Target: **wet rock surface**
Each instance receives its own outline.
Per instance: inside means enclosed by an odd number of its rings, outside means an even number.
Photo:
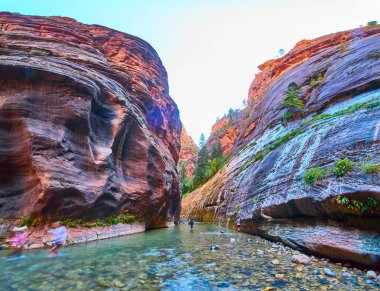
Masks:
[[[380,27],[357,29],[301,42],[284,57],[267,63],[260,67],[262,71],[251,86],[250,99],[251,112],[235,143],[234,156],[217,174],[201,187],[186,196],[182,204],[182,217],[191,217],[200,221],[215,222],[233,226],[237,217],[241,219],[242,231],[270,237],[269,231],[281,226],[275,220],[302,218],[305,222],[310,224],[308,228],[297,227],[297,221],[287,227],[289,231],[279,232],[276,239],[286,241],[293,246],[313,253],[369,266],[380,266],[379,257],[380,253],[379,228],[380,207],[374,206],[370,209],[352,206],[342,203],[341,198],[346,197],[347,201],[358,201],[364,205],[369,198],[380,203],[380,184],[379,173],[368,173],[363,170],[363,166],[380,164],[380,74],[380,59],[377,53],[380,49]],[[282,103],[291,82],[295,82],[301,87],[299,96],[304,104],[304,115],[292,118],[285,127],[279,123],[286,110]],[[309,184],[303,179],[307,170],[314,167],[326,169],[327,174],[323,179]],[[354,164],[351,170],[341,176],[333,173],[335,162],[348,158]],[[260,228],[260,224],[272,223],[273,227]],[[293,241],[287,239],[289,232],[293,232]],[[328,217],[333,221],[332,225],[324,222]],[[321,224],[315,226],[314,220],[322,220]],[[319,234],[313,237],[314,230]]]
[[[0,217],[12,218],[33,215],[40,217],[97,217],[114,216],[125,211],[146,219],[147,227],[164,226],[180,213],[180,194],[176,166],[179,154],[181,126],[178,109],[168,93],[167,74],[157,54],[149,44],[134,36],[96,25],[85,25],[72,19],[59,17],[37,17],[0,13]]]

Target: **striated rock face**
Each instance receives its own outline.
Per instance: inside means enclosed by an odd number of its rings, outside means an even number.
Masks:
[[[193,174],[195,168],[197,153],[198,155],[198,148],[191,137],[187,134],[185,127],[182,124],[181,139],[181,148],[179,156],[179,168],[180,172],[181,170],[182,165],[184,165],[187,177],[191,177]]]
[[[239,116],[236,116],[236,120],[232,121],[227,117],[221,119],[213,125],[210,136],[207,142],[206,146],[210,152],[213,146],[219,141],[221,146],[223,156],[229,156],[234,146],[237,137],[239,132],[238,121]]]
[[[283,58],[268,62],[261,66],[262,71],[253,82],[249,93],[251,113],[248,119],[239,129],[239,135],[234,146],[235,155],[228,164],[203,186],[188,195],[182,205],[182,216],[204,221],[233,225],[237,217],[241,218],[242,230],[251,233],[257,233],[273,240],[280,240],[293,247],[315,254],[375,267],[380,266],[380,172],[364,170],[369,166],[380,165],[380,26],[352,30],[301,42]],[[305,105],[304,116],[291,120],[285,128],[279,122],[285,111],[283,103],[290,82],[296,82],[301,88],[299,96]],[[304,182],[304,174],[312,167],[325,168],[324,178],[313,184]],[[335,162],[346,158],[354,164],[351,170],[340,176],[335,170]]]
[[[180,208],[180,195],[176,167],[179,155],[181,125],[178,110],[168,91],[167,74],[157,54],[149,44],[136,37],[97,25],[85,25],[68,18],[54,17],[34,17],[0,13],[0,217],[14,218],[19,216],[36,215],[44,217],[103,217],[127,211],[146,220],[148,227],[162,226],[173,220]]]

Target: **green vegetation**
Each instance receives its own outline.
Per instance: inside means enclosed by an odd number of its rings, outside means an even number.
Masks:
[[[288,85],[288,89],[286,95],[286,96],[283,101],[284,106],[292,111],[296,111],[301,113],[302,114],[303,114],[304,108],[304,104],[302,100],[300,99],[299,95],[301,88],[294,82],[293,82]]]
[[[36,227],[38,225],[38,221],[35,219],[31,217],[33,216],[27,216],[29,217],[24,217],[19,224],[19,227],[27,226],[28,228],[31,227]]]
[[[312,88],[316,87],[317,86],[321,83],[323,79],[323,75],[322,73],[318,73],[318,74],[314,80],[313,76],[311,79],[310,77],[309,83],[309,87]]]
[[[81,219],[76,220],[66,219],[60,221],[61,224],[66,226],[69,227],[75,228],[79,226],[90,228],[95,227],[102,227],[119,224],[120,223],[127,224],[131,224],[137,222],[141,222],[144,220],[141,218],[137,218],[134,216],[130,214],[126,214],[118,217],[109,217],[102,219],[104,220],[98,219],[97,219],[93,221],[88,221],[86,222]]]
[[[49,55],[49,53],[45,51],[41,50],[33,49],[29,51],[28,54],[31,55],[44,56]]]
[[[303,178],[306,183],[311,185],[316,183],[318,181],[322,180],[326,177],[328,173],[324,168],[316,167],[314,168],[312,168],[308,169]]]
[[[345,175],[351,170],[354,165],[355,164],[346,158],[343,159],[335,162],[334,167],[331,169],[334,174],[339,177],[341,177]]]
[[[380,174],[380,164],[374,164],[372,165],[365,165],[361,167],[362,171],[367,174]]]
[[[297,130],[289,133],[269,143],[269,147],[258,152],[253,158],[253,162],[254,162],[263,158],[268,154],[277,148],[281,145],[292,139],[297,136],[305,132],[305,130]]]
[[[301,123],[301,126],[305,126],[320,120],[328,120],[338,116],[346,115],[359,110],[362,109],[370,109],[375,108],[380,106],[380,101],[377,101],[380,96],[377,96],[371,100],[352,105],[345,109],[338,111],[333,114],[322,114],[315,116],[309,120],[305,121],[306,122]],[[378,102],[373,102],[376,101]]]
[[[367,21],[367,26],[374,26],[378,24],[378,21],[369,21],[368,23]]]
[[[221,144],[220,141],[216,142],[213,146],[210,154],[205,145],[206,143],[205,139],[202,133],[200,140],[200,151],[199,151],[193,178],[188,178],[184,166],[180,172],[180,181],[182,196],[185,197],[187,193],[191,192],[206,182],[219,171],[222,167],[227,161],[229,157],[223,157]]]
[[[374,210],[378,207],[379,203],[377,200],[370,196],[367,199],[363,200],[351,199],[346,196],[338,196],[334,198],[334,202],[339,205],[341,205],[349,209],[353,210],[357,210],[361,212],[373,211]]]
[[[289,121],[292,120],[293,116],[294,118],[294,114],[292,112],[286,111],[281,118],[281,125],[285,127],[286,127]]]

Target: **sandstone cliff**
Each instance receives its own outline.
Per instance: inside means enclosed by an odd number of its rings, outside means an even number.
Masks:
[[[187,134],[185,127],[182,124],[181,139],[181,147],[179,157],[179,161],[178,168],[179,166],[179,171],[182,171],[182,167],[184,167],[186,174],[185,176],[188,178],[192,176],[194,171],[195,166],[198,152],[198,148],[191,137]]]
[[[237,217],[241,218],[242,230],[251,233],[257,233],[273,240],[280,240],[293,247],[316,254],[370,266],[380,266],[380,178],[380,27],[372,26],[338,33],[299,43],[284,57],[270,61],[260,66],[261,72],[252,83],[249,93],[250,115],[239,129],[239,134],[234,146],[234,155],[230,162],[203,186],[188,195],[182,205],[182,216],[204,221],[233,225]],[[297,94],[304,105],[303,112],[290,118],[286,126],[279,124],[287,110],[283,103],[289,91],[288,85],[294,82],[298,85]]]
[[[24,16],[0,12],[0,217],[13,219],[21,216],[89,218],[111,216],[127,212],[146,219],[147,227],[162,226],[173,220],[180,210],[180,194],[176,169],[179,153],[181,126],[178,109],[169,95],[166,71],[154,49],[146,42],[136,37],[97,25],[85,25],[69,18]]]

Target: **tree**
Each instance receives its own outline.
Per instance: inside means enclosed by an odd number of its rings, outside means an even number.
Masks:
[[[247,102],[246,99],[243,99],[242,104],[244,107],[247,106]]]
[[[302,114],[304,109],[304,105],[302,101],[299,96],[299,95],[301,88],[294,82],[293,82],[288,85],[288,90],[286,96],[283,101],[284,106],[289,109],[293,111],[298,111]]]
[[[205,143],[205,137],[203,133],[202,133],[200,137],[199,144],[199,148],[202,149],[205,145],[206,141]]]
[[[280,49],[278,52],[277,58],[278,57],[283,57],[285,54],[285,50],[284,49]]]
[[[222,156],[222,149],[220,140],[218,140],[215,144],[214,142],[211,153],[211,158],[214,159],[218,158]]]
[[[228,111],[228,117],[230,121],[231,122],[232,122],[234,117],[235,112],[231,107]]]
[[[369,21],[367,24],[367,26],[373,26],[378,24],[378,21]]]

